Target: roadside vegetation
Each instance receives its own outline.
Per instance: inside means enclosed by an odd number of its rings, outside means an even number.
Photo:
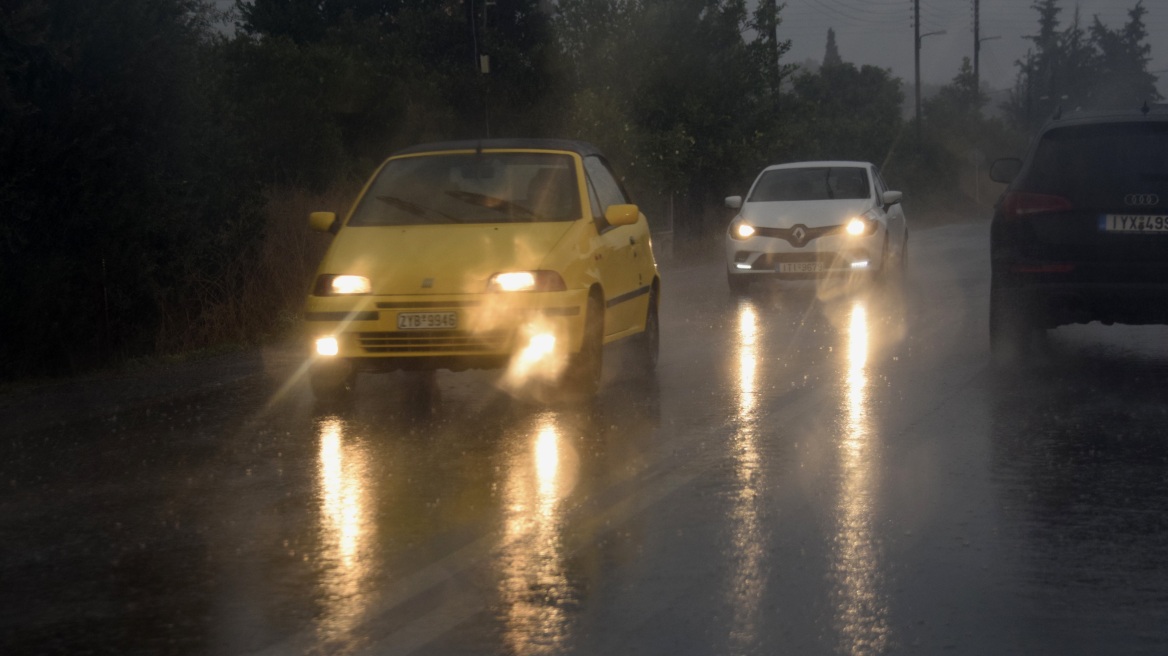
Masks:
[[[745,0],[502,0],[489,4],[459,0],[241,0],[226,14],[204,0],[10,0],[0,8],[0,193],[0,380],[74,372],[146,355],[166,355],[228,343],[250,344],[293,327],[326,236],[308,234],[305,217],[311,209],[344,211],[365,177],[393,149],[428,140],[517,136],[567,137],[592,141],[609,155],[658,231],[670,230],[677,250],[699,249],[726,227],[722,197],[744,191],[757,170],[768,163],[811,158],[863,159],[880,164],[891,185],[905,191],[912,218],[973,210],[991,201],[974,176],[996,155],[1019,153],[1032,131],[1057,107],[1134,106],[1157,99],[1140,1],[1121,27],[1065,19],[1061,0],[1035,1],[1036,31],[1007,104],[994,109],[967,63],[939,93],[924,101],[921,129],[904,116],[905,84],[887,70],[841,61],[832,38],[816,71],[786,62],[789,43],[775,38],[783,5],[764,0],[751,12]]]

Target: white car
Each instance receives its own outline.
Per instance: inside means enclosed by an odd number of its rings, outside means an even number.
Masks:
[[[902,192],[888,190],[877,169],[871,163],[854,161],[811,161],[775,165],[765,168],[755,180],[745,200],[740,195],[725,198],[726,206],[740,211],[730,223],[725,242],[728,285],[733,293],[746,292],[751,282],[762,279],[811,280],[834,276],[878,276],[890,270],[902,269],[907,257],[908,232],[901,204]]]

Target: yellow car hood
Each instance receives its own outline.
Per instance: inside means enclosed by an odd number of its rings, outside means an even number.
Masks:
[[[537,223],[346,227],[337,234],[319,270],[321,274],[349,274],[369,277],[374,295],[453,294],[485,292],[489,276],[499,272],[549,268],[545,263],[548,254],[572,227],[574,222]]]

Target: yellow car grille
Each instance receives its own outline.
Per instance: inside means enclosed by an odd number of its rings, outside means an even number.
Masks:
[[[447,353],[489,353],[504,350],[508,340],[508,331],[499,330],[486,332],[450,331],[418,331],[366,332],[358,333],[358,340],[361,347],[365,352],[373,354],[424,354]]]

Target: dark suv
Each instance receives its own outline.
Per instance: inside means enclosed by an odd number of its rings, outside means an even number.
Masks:
[[[1146,107],[1140,111],[1080,114],[1052,120],[1037,135],[1025,160],[999,159],[991,166],[991,179],[1010,184],[996,206],[991,228],[992,276],[990,314],[991,347],[996,355],[1024,353],[1040,333],[1058,325],[1091,322],[1138,324],[1168,324],[1168,110]]]

